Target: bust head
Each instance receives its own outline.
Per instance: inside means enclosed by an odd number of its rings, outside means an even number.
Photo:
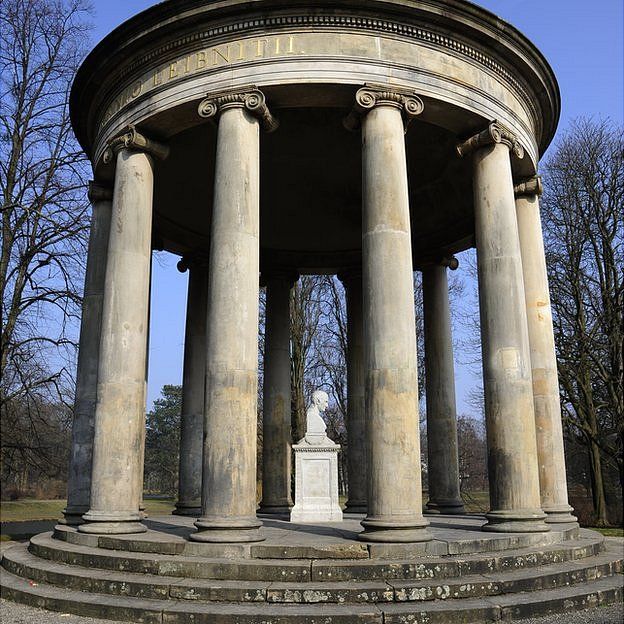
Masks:
[[[319,412],[323,412],[327,409],[328,405],[328,394],[321,390],[315,390],[312,395],[312,403],[318,408]]]

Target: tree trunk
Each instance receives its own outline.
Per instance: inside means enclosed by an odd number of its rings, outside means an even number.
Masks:
[[[589,461],[592,490],[592,495],[595,514],[595,524],[599,527],[605,527],[609,526],[609,522],[607,512],[607,508],[600,450],[599,446],[592,440],[589,445]]]

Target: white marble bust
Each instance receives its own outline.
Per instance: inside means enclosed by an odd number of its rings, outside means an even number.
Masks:
[[[326,425],[321,415],[328,407],[328,397],[327,393],[321,390],[315,390],[312,395],[311,402],[307,410],[306,419],[306,428],[305,441],[309,444],[314,445],[318,445],[330,440],[326,437]]]

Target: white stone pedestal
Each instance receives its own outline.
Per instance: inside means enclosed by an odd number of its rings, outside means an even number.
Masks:
[[[310,444],[305,438],[292,447],[295,453],[295,504],[291,511],[290,522],[309,523],[342,521],[343,517],[339,504],[338,491],[338,467],[337,456],[340,446],[332,442],[326,436],[322,444]]]

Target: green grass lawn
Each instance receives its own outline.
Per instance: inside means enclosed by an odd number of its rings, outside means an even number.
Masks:
[[[24,499],[15,501],[4,501],[0,503],[0,522],[14,522],[34,520],[56,520],[62,517],[62,511],[66,505],[66,500],[45,500]],[[488,509],[489,499],[487,491],[462,492],[466,510],[470,513],[485,513]],[[174,500],[170,498],[145,498],[144,502],[148,516],[167,515],[171,513],[174,508]],[[624,537],[624,528],[606,528],[588,527],[610,537]],[[343,506],[345,501],[341,496],[340,502]]]
[[[66,504],[66,500],[46,500],[23,499],[14,501],[4,501],[0,503],[0,522],[10,522],[34,520],[55,520],[62,517],[62,511]],[[488,492],[472,492],[463,494],[467,512],[475,513],[488,511]],[[171,513],[174,507],[174,501],[170,498],[146,498],[144,501],[148,515],[166,515]],[[346,500],[342,496],[340,501],[343,506]]]
[[[621,528],[607,528],[591,527],[587,527],[599,532],[603,535],[609,537],[624,537],[624,528],[620,527]]]
[[[55,520],[62,517],[62,511],[66,504],[66,500],[44,500],[23,499],[14,501],[4,501],[0,503],[0,522],[10,522],[34,520]],[[145,504],[148,515],[157,515],[170,514],[174,507],[173,499],[155,499],[146,498]]]

